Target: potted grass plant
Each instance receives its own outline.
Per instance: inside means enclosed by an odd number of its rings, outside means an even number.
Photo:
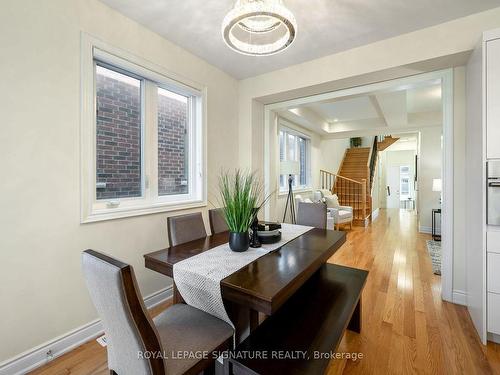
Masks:
[[[254,173],[245,172],[238,169],[233,172],[222,172],[219,179],[219,184],[222,209],[224,217],[229,229],[229,245],[232,251],[241,252],[248,250],[250,244],[249,229],[254,221],[261,206],[267,200],[262,200],[262,185]]]

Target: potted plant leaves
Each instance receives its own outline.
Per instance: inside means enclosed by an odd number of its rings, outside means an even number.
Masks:
[[[257,215],[260,208],[266,200],[262,200],[262,185],[254,173],[246,172],[237,169],[233,173],[227,172],[222,172],[219,178],[219,186],[221,198],[222,209],[224,217],[229,229],[229,245],[232,251],[241,252],[248,250],[250,243],[249,230]]]

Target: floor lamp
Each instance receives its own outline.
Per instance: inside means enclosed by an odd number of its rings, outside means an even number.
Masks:
[[[286,202],[285,207],[283,218],[284,223],[287,215],[288,207],[290,207],[290,220],[292,224],[296,224],[295,209],[295,204],[293,194],[293,187],[294,176],[300,174],[300,166],[299,162],[295,161],[282,161],[280,164],[280,175],[288,175],[288,194]]]

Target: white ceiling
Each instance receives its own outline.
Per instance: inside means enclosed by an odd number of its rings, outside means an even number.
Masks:
[[[298,22],[298,36],[292,46],[282,53],[266,57],[252,57],[240,55],[228,48],[222,41],[220,27],[224,16],[233,6],[235,0],[100,0],[106,4],[223,70],[238,79],[253,76],[391,37],[496,7],[500,6],[500,0],[308,0],[285,0],[285,4],[292,10]]]
[[[431,80],[400,86],[395,86],[382,91],[370,91],[359,95],[303,104],[298,107],[288,108],[279,111],[281,116],[302,126],[326,138],[345,138],[355,136],[368,135],[367,131],[374,134],[392,134],[411,131],[423,127],[442,125],[442,113],[441,80]]]

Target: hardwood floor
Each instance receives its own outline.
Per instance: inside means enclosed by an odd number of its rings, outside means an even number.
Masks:
[[[441,278],[432,273],[431,262],[426,250],[426,240],[432,237],[417,232],[417,217],[413,211],[381,210],[377,219],[367,228],[354,227],[349,233],[347,243],[328,262],[370,270],[370,274],[363,295],[363,327],[360,335],[347,331],[338,351],[363,353],[364,358],[356,361],[346,360],[331,361],[327,375],[342,374],[500,374],[500,345],[490,343],[486,346],[481,345],[465,307],[441,301]]]
[[[360,335],[347,331],[338,352],[363,353],[363,358],[355,361],[345,359],[331,361],[327,375],[343,374],[500,374],[500,345],[489,343],[487,347],[480,344],[467,312],[463,306],[442,302],[440,296],[440,277],[432,274],[430,258],[427,253],[425,240],[430,239],[430,235],[417,233],[416,215],[412,212],[395,210],[381,210],[379,217],[367,228],[354,227],[348,234],[347,243],[328,261],[335,263],[369,270],[370,274],[363,295],[363,327]],[[108,374],[105,349],[93,340],[31,373],[42,375],[67,375]],[[167,303],[154,309],[153,315],[167,307]]]

